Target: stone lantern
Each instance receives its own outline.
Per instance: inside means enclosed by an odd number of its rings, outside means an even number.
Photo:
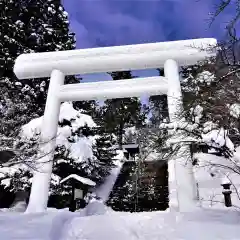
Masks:
[[[224,183],[220,185],[223,187],[223,191],[222,192],[224,196],[225,204],[226,207],[230,207],[232,206],[231,195],[232,191],[230,189],[231,183]]]
[[[223,191],[222,192],[224,196],[225,204],[226,207],[230,207],[232,206],[231,195],[232,192],[230,188],[232,184],[231,183],[229,180],[230,179],[225,179],[227,178],[223,179],[221,186],[223,187]]]

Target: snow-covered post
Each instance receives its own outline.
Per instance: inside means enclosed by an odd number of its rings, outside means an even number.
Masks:
[[[196,185],[194,179],[192,166],[192,162],[189,160],[191,155],[190,152],[190,147],[185,145],[180,148],[177,152],[173,159],[169,160],[168,166],[169,170],[169,201],[170,209],[175,207],[177,205],[179,211],[191,211],[196,205]],[[168,108],[170,120],[171,123],[176,123],[180,121],[183,108],[182,95],[180,83],[180,79],[178,65],[175,60],[170,59],[165,62],[164,67],[164,72],[165,76],[168,80],[168,91],[167,95],[168,101]],[[180,143],[181,139],[181,132],[179,132],[174,136]]]
[[[56,139],[60,107],[60,101],[57,95],[59,91],[59,87],[64,84],[65,76],[61,71],[57,70],[53,70],[51,76],[44,115],[41,129],[40,146],[39,157],[36,162],[36,169],[33,176],[31,192],[28,207],[26,211],[27,213],[42,212],[46,210],[47,206],[49,190],[53,161]]]

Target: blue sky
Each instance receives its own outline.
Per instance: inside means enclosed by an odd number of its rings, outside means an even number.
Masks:
[[[62,0],[63,4],[66,10],[69,14],[70,26],[72,31],[76,33],[77,43],[77,48],[86,48],[132,44],[165,41],[179,40],[195,38],[214,37],[221,40],[225,36],[224,27],[232,17],[232,13],[231,9],[226,11],[218,17],[211,27],[209,27],[209,13],[213,11],[218,0]],[[111,78],[106,74],[92,74],[83,76],[84,81],[89,81],[110,80]],[[149,70],[147,71],[133,71],[134,75],[141,76],[152,76],[156,74],[156,70]]]

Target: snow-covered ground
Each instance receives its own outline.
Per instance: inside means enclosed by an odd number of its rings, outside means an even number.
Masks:
[[[169,212],[136,213],[109,213],[105,215],[80,218],[75,218],[65,226],[68,231],[65,231],[62,237],[62,240],[78,239],[91,240],[104,240],[108,239],[121,240],[133,240],[137,239],[146,240],[168,240],[207,240],[226,239],[231,240],[239,239],[239,235],[237,230],[239,225],[240,214],[236,212],[231,212],[227,214],[223,211],[200,211],[196,213],[188,213],[184,214]]]
[[[71,213],[66,211],[62,211],[56,212],[52,211],[45,214],[34,214],[0,213],[0,233],[1,239],[8,240],[18,240],[22,239],[27,240],[107,240],[151,240],[221,240],[219,239],[235,240],[240,239],[239,235],[240,213],[233,210],[215,210],[205,209],[190,213],[162,212],[140,213],[120,213],[110,211],[100,203],[95,202],[94,205],[97,211],[93,212],[87,216],[82,212]]]

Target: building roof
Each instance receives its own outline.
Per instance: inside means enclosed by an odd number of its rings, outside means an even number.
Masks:
[[[77,180],[77,181],[90,186],[95,186],[96,184],[95,182],[87,178],[79,176],[75,174],[73,174],[69,175],[69,176],[65,178],[60,181],[60,184],[64,182],[65,182],[70,179],[74,179]]]

